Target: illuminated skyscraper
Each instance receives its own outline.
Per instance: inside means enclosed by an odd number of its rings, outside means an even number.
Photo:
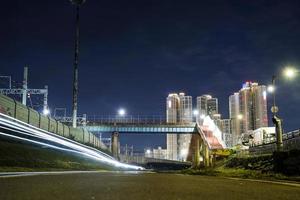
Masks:
[[[242,115],[242,123],[241,132],[244,133],[248,132],[250,130],[254,130],[263,127],[267,127],[268,125],[267,106],[266,90],[266,86],[262,85],[258,85],[258,83],[246,82],[243,86],[239,93],[240,107],[240,112]]]
[[[257,129],[263,127],[267,127],[268,125],[267,107],[266,86],[262,85],[258,85],[258,83],[246,82],[243,86],[239,93],[235,93],[229,97],[229,103],[230,117],[232,121],[233,137],[233,144],[236,144],[240,141],[238,141],[243,133],[247,133],[248,131]]]
[[[184,93],[178,93],[180,94],[172,93],[174,94],[169,94],[167,98],[167,110],[166,108],[167,116],[167,122],[170,123],[187,123],[192,122],[192,98],[191,96],[187,96],[186,97]],[[189,147],[191,138],[191,134],[183,134],[179,135],[173,134],[167,134],[167,143],[168,159],[175,160],[185,160],[187,155],[186,156],[186,152],[188,152]]]
[[[166,119],[168,123],[177,123],[178,121],[179,116],[178,112],[179,106],[179,98],[178,94],[174,93],[173,94],[169,94],[167,98],[166,105],[167,109],[166,110]],[[171,160],[177,160],[178,156],[178,155],[177,134],[167,134],[167,158]]]
[[[237,144],[239,139],[241,135],[241,121],[242,116],[240,113],[239,97],[239,93],[235,93],[232,95],[230,95],[229,100],[229,115],[231,122],[232,143],[233,145]]]
[[[183,93],[179,93],[179,122],[184,123],[188,123],[192,122],[193,117],[192,112],[192,97],[190,96],[185,96],[185,94]]]
[[[197,109],[198,111],[200,116],[203,115],[209,115],[212,119],[213,117],[213,115],[218,114],[218,99],[213,97],[209,95],[204,95],[197,97]]]
[[[263,85],[261,85],[253,88],[255,93],[254,110],[255,108],[255,119],[254,128],[257,129],[263,127],[268,127],[268,120],[267,101],[267,87]]]
[[[179,100],[180,98],[179,105],[179,122],[182,123],[191,123],[193,119],[192,108],[192,97],[190,96],[185,96],[185,94],[183,93],[179,93]],[[191,134],[182,134],[178,135],[178,159],[181,160],[186,160],[190,144],[192,136]]]
[[[207,115],[212,116],[219,113],[218,110],[218,99],[216,98],[211,98],[207,100]]]
[[[231,147],[232,145],[232,133],[231,126],[232,128],[231,121],[230,119],[222,119],[219,121],[221,121],[220,125],[221,129],[220,127],[222,134],[222,139],[225,143],[227,147]]]

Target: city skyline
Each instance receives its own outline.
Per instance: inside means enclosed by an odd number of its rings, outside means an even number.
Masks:
[[[251,130],[255,130],[262,127],[274,126],[272,124],[268,124],[268,111],[266,110],[267,104],[267,87],[263,85],[258,85],[258,83],[248,81],[242,84],[242,88],[238,92],[234,92],[229,98],[227,110],[230,119],[224,118],[224,113],[218,112],[219,104],[218,98],[212,96],[208,94],[203,94],[193,98],[192,96],[186,96],[184,92],[174,93],[170,93],[167,98],[166,105],[167,109],[166,118],[167,122],[176,123],[183,123],[195,121],[198,117],[200,119],[206,116],[210,116],[214,121],[223,134],[223,139],[227,138],[226,140],[230,147],[231,146],[240,143],[241,136]],[[167,156],[170,159],[185,159],[180,154],[188,148],[190,141],[190,135],[178,135],[168,134],[166,138],[166,143],[163,141],[156,138],[152,141],[157,141],[149,145],[141,144],[138,150],[157,147],[166,146],[167,152]],[[250,105],[246,99],[250,98],[248,90],[254,92],[258,99],[252,100],[250,99],[254,106],[258,106],[258,110],[251,111]],[[135,115],[127,115],[127,110],[121,107],[115,115],[116,116],[127,117],[132,117]],[[172,143],[171,147],[175,145],[176,152],[173,157],[169,155],[168,144]],[[252,116],[252,111],[254,115],[254,120],[247,119]],[[259,106],[261,101],[264,101],[263,107]],[[170,116],[169,108],[174,108]],[[237,103],[237,108],[232,109],[233,105]],[[196,101],[196,106],[192,102],[194,98]],[[263,119],[266,122],[258,122]],[[168,137],[172,141],[168,143]],[[123,139],[126,141],[127,134]],[[128,143],[122,141],[123,145]],[[197,114],[193,112],[197,110]],[[237,143],[237,135],[239,139]],[[254,124],[259,123],[259,126]],[[15,97],[17,95],[11,95]],[[233,100],[232,97],[236,97]],[[236,119],[240,117],[242,119]],[[231,103],[236,101],[236,103]]]
[[[219,99],[219,111],[225,119],[229,117],[228,108],[228,96],[241,87],[242,83],[248,80],[266,85],[271,83],[272,74],[279,74],[284,66],[290,64],[298,67],[300,62],[298,57],[300,53],[298,36],[300,32],[298,24],[299,2],[286,1],[269,4],[262,2],[247,2],[234,4],[230,1],[214,2],[191,2],[187,4],[180,1],[150,2],[145,8],[144,3],[104,2],[91,1],[83,5],[81,16],[81,33],[79,66],[79,93],[78,110],[79,114],[98,115],[116,115],[119,108],[125,108],[128,115],[139,115],[164,114],[165,96],[174,91],[183,91],[194,97],[203,94],[209,94]],[[4,16],[0,21],[5,29],[1,29],[2,37],[2,44],[0,48],[0,75],[11,75],[14,81],[22,82],[22,72],[25,65],[29,65],[29,87],[38,88],[49,85],[48,101],[52,112],[55,107],[66,107],[70,117],[72,102],[72,69],[74,34],[74,8],[67,0],[58,4],[52,1],[37,2],[33,1],[18,2],[6,2],[1,11]],[[300,113],[300,108],[294,106],[300,101],[300,95],[296,93],[300,88],[299,80],[287,81],[283,79],[279,81],[277,99],[280,117],[284,120],[283,127],[286,131],[298,129],[298,121],[293,113]],[[50,10],[55,10],[54,16]]]
[[[265,199],[298,199],[300,195],[300,129],[299,125],[300,101],[300,0],[184,0],[115,0],[111,1],[97,0],[44,0],[2,1],[0,9],[0,165],[0,199],[123,199],[127,200],[160,199],[165,200],[172,199]]]

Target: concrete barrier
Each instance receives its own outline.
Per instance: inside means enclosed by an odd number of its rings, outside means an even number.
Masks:
[[[96,137],[94,135],[83,128],[76,128],[70,127],[56,120],[49,117],[45,116],[30,108],[22,104],[7,96],[0,94],[0,113],[13,117],[24,122],[41,129],[69,138],[74,139],[74,140],[83,144],[88,144],[91,146],[98,148],[102,150],[108,150],[106,146]]]

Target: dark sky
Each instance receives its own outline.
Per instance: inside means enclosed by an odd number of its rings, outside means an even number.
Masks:
[[[125,107],[130,115],[142,114],[146,115],[165,114],[165,98],[168,93],[183,91],[194,97],[207,93],[219,98],[221,111],[224,116],[228,117],[228,96],[241,88],[242,82],[252,80],[264,84],[269,84],[272,74],[279,73],[283,66],[290,64],[300,68],[300,1],[282,0],[249,1],[225,0],[190,1],[162,0],[115,1],[89,0],[81,8],[81,35],[79,75],[80,80],[79,113],[102,115],[115,114],[119,107]],[[49,102],[52,109],[56,107],[66,107],[71,111],[72,85],[72,67],[74,40],[74,9],[68,0],[26,0],[2,1],[0,9],[0,75],[12,75],[14,80],[21,82],[24,64],[30,66],[30,88],[39,88],[48,83],[50,89]],[[284,120],[284,129],[289,130],[299,128],[300,106],[300,77],[293,81],[279,80],[278,99],[280,114]],[[163,137],[131,137],[123,138],[125,142],[143,145],[164,144]]]

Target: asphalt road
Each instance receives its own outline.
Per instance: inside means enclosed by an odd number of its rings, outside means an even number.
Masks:
[[[233,200],[237,199],[266,200],[270,199],[275,200],[283,200],[288,199],[295,200],[300,198],[300,187],[298,186],[269,183],[259,182],[244,180],[236,180],[212,177],[166,174],[144,173],[95,172],[97,173],[70,173],[30,175],[23,174],[20,176],[14,176],[13,174],[0,176],[0,200],[7,200],[13,199],[24,200],[33,200],[37,199],[56,200],[62,199],[67,200],[82,200],[86,199],[91,200],[97,199],[106,200],[124,199],[125,200],[141,200],[145,199],[152,200],[188,200],[193,199],[202,200],[220,200],[224,199]]]

